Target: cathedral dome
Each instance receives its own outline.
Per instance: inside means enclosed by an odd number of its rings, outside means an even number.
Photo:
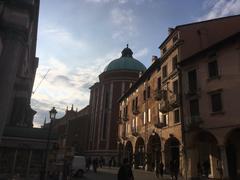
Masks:
[[[146,68],[141,62],[136,59],[135,59],[132,57],[133,53],[131,49],[129,47],[128,49],[128,44],[126,48],[124,48],[122,52],[122,56],[119,58],[112,61],[105,67],[104,72],[110,71],[125,70],[136,71],[140,71],[144,72],[146,69]]]

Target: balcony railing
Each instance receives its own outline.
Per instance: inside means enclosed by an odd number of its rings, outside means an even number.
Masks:
[[[155,127],[160,129],[166,126],[166,123],[162,122],[159,122],[159,121],[155,124],[154,125]]]
[[[178,107],[180,104],[180,99],[178,94],[173,94],[169,96],[169,102],[170,106],[172,106],[174,108]]]
[[[139,133],[136,127],[132,127],[132,135],[136,137],[140,134]]]
[[[162,91],[160,89],[156,89],[158,90],[155,90],[155,92],[154,96],[155,100],[161,100],[162,98]]]
[[[169,111],[169,109],[170,109],[168,100],[163,100],[163,98],[160,102],[160,107],[159,111],[163,113],[165,113]]]
[[[193,116],[187,119],[188,120],[187,125],[188,129],[191,130],[197,129],[201,127],[200,126],[203,122],[200,116]]]
[[[124,122],[128,121],[128,115],[126,114],[124,115],[123,115],[122,119]]]
[[[134,115],[136,115],[140,113],[138,106],[137,106],[135,107],[134,107],[132,111]]]
[[[198,88],[195,88],[197,89],[188,89],[188,92],[187,90],[186,95],[187,97],[196,96],[200,95],[200,90],[202,89]]]

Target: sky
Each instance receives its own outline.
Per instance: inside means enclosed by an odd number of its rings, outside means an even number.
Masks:
[[[142,62],[146,67],[150,67],[152,55],[160,56],[159,46],[168,35],[168,28],[183,24],[226,16],[240,14],[240,0],[41,0],[40,7],[38,31],[37,50],[36,56],[39,57],[39,64],[36,75],[31,103],[33,109],[37,111],[34,120],[34,127],[40,127],[45,119],[49,120],[49,110],[54,106],[58,110],[57,119],[63,116],[67,107],[70,108],[73,104],[75,110],[79,110],[89,104],[89,87],[98,81],[98,75],[103,72],[104,67],[111,61],[120,57],[122,51],[128,43],[134,54],[132,56]]]

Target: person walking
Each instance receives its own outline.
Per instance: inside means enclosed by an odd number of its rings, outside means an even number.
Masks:
[[[134,178],[131,166],[130,165],[128,159],[125,158],[123,161],[123,165],[119,168],[118,175],[118,179],[116,180],[134,180]]]
[[[156,172],[156,177],[159,178],[160,172],[160,163],[158,161],[156,164],[156,169],[155,174]]]
[[[179,162],[176,158],[174,161],[174,168],[173,166],[174,172],[174,176],[176,180],[178,180],[179,168]]]
[[[159,168],[160,175],[163,179],[164,166],[165,165],[161,162],[163,161],[160,161]]]

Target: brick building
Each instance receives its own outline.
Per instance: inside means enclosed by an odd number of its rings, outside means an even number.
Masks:
[[[226,165],[231,163],[228,174],[225,172],[224,177],[237,177],[239,166],[238,155],[239,149],[239,145],[234,138],[239,134],[239,130],[234,130],[239,124],[239,120],[237,120],[237,103],[231,104],[231,108],[225,108],[229,112],[227,116],[221,115],[221,95],[221,89],[226,88],[226,95],[224,91],[224,97],[227,103],[231,99],[238,96],[236,90],[231,84],[238,84],[239,73],[236,68],[239,60],[239,42],[236,34],[240,31],[239,23],[240,21],[240,15],[182,25],[169,29],[169,35],[160,46],[161,56],[160,58],[153,57],[153,63],[147,70],[138,80],[120,99],[120,117],[118,129],[119,158],[128,157],[133,163],[136,168],[144,168],[149,170],[153,170],[158,162],[162,161],[165,165],[166,172],[169,172],[170,166],[170,162],[176,162],[179,166],[181,174],[190,179],[198,178],[197,167],[202,168],[203,161],[208,163],[211,168],[210,178],[220,178],[220,167],[227,171]],[[222,71],[227,75],[215,81],[208,81],[206,66],[213,69],[212,72],[215,76],[217,71],[215,59],[218,53]],[[221,151],[221,158],[217,158],[215,151],[218,143],[221,145],[229,145],[227,153],[234,152],[236,159],[232,157],[228,161],[224,160],[224,150]],[[218,127],[229,127],[223,131],[219,130],[213,130],[209,132],[208,129],[217,127],[214,121],[219,118],[220,123]],[[201,114],[201,121],[207,121],[202,125],[197,125],[197,130],[191,129],[191,125],[195,126],[200,118],[199,112],[206,114]],[[203,149],[201,158],[204,158],[199,162],[198,147]],[[208,109],[209,107],[219,109],[220,111],[215,113]],[[231,68],[234,70],[231,75],[234,79],[228,78],[227,82],[225,78],[230,77]],[[209,91],[204,89],[198,97],[198,93],[205,87],[209,88]],[[212,106],[209,97],[213,101],[218,104]],[[221,49],[216,49],[220,44],[224,44]],[[212,58],[212,62],[203,60],[203,59]],[[225,140],[223,144],[223,140],[222,135],[225,135]],[[201,88],[195,85],[201,83]],[[233,60],[227,62],[228,57]],[[231,87],[231,90],[227,90],[227,87]],[[212,146],[201,146],[210,144]],[[199,100],[199,105],[195,102]],[[228,115],[231,120],[227,120]],[[209,148],[213,147],[212,152]],[[197,71],[199,76],[195,75]],[[211,115],[209,118],[209,111]]]

